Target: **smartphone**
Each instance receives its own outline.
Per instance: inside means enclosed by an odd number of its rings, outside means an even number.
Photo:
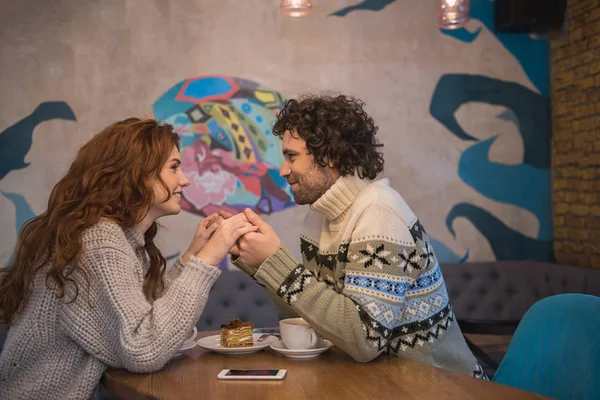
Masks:
[[[232,379],[255,380],[283,380],[287,373],[287,370],[283,369],[256,369],[252,370],[230,369],[223,369],[217,376],[218,379]]]

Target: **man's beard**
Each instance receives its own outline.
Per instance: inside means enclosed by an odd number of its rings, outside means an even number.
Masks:
[[[296,192],[293,192],[295,202],[300,205],[311,204],[318,200],[335,182],[336,178],[324,167],[315,165],[315,167],[307,173],[302,176],[294,175],[293,174],[287,179],[298,183],[298,188]]]

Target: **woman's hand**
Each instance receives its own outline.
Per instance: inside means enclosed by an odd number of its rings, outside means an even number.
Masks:
[[[232,247],[228,253],[234,257],[239,257],[239,238],[234,245]],[[229,212],[224,210],[221,210],[217,213],[224,219],[232,218],[233,214]]]
[[[220,221],[220,224],[208,242],[203,247],[196,256],[211,265],[218,265],[229,252],[239,238],[244,235],[250,232],[256,232],[258,228],[250,223],[244,213],[240,213],[232,217]]]
[[[187,250],[182,257],[182,262],[188,262],[190,255],[196,255],[206,244],[214,233],[224,220],[218,213],[214,213],[204,218],[198,225],[194,237]]]

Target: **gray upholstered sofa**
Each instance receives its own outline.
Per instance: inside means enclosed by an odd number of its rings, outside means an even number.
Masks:
[[[459,320],[520,320],[527,310],[537,301],[549,296],[562,293],[582,293],[600,296],[600,270],[574,267],[555,263],[523,260],[524,261],[502,261],[448,264],[443,264],[442,268],[449,295],[455,314]]]
[[[253,323],[256,327],[278,327],[278,311],[273,302],[259,285],[245,273],[235,270],[227,270],[222,272],[210,291],[208,302],[196,326],[200,330],[219,330],[221,324],[226,324],[232,318],[239,318],[245,321]]]

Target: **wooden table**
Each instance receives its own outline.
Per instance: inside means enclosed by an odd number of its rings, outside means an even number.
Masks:
[[[197,347],[168,363],[161,371],[150,374],[136,374],[124,370],[108,369],[103,377],[107,389],[122,399],[229,399],[332,399],[483,399],[544,399],[544,397],[502,385],[476,379],[468,376],[397,358],[383,356],[369,363],[357,363],[335,346],[315,359],[290,359],[268,348],[253,354],[245,355],[225,355],[212,352]],[[225,381],[217,379],[217,373],[226,368],[231,369],[288,369],[287,377],[281,381]],[[215,332],[199,332],[198,338],[219,333]]]

